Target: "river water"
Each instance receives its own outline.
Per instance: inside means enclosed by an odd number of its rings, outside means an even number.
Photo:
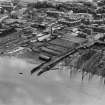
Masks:
[[[36,74],[30,75],[30,70],[36,65],[30,63],[25,60],[23,60],[11,57],[0,57],[0,105],[104,105],[105,103],[105,87],[101,80],[96,76],[91,80],[89,82],[88,77],[85,77],[84,81],[81,81],[81,74],[79,73],[77,73],[70,78],[70,74],[68,69],[65,69],[65,71],[61,71],[61,70],[47,72],[40,76],[41,77],[36,76]],[[21,72],[24,74],[19,74]]]

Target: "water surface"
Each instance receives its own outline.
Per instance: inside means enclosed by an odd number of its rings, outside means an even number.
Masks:
[[[87,77],[83,80],[85,81],[81,81],[81,75],[80,73],[74,74],[70,80],[69,71],[66,67],[65,71],[58,70],[56,71],[51,71],[43,74],[42,76],[38,77],[35,74],[31,76],[30,74],[30,70],[36,65],[30,63],[25,60],[23,60],[11,57],[0,57],[0,105],[104,105],[105,101],[105,87],[96,75],[91,81],[90,80],[89,82]],[[24,74],[19,74],[21,72]]]

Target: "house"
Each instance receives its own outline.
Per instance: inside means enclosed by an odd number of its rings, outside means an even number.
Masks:
[[[5,9],[10,12],[13,8],[13,4],[12,4],[11,0],[5,0],[0,2],[0,7],[1,7]]]

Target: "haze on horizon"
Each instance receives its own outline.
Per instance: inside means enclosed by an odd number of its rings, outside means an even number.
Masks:
[[[63,1],[64,2],[64,1],[85,1],[85,0],[52,0],[52,1]],[[25,2],[28,2],[29,1],[29,2],[35,2],[35,1],[38,1],[38,0],[20,0],[20,1],[25,1]],[[0,0],[0,1],[11,1],[11,0]],[[86,1],[89,1],[92,2],[93,0],[86,0]],[[45,0],[39,0],[39,1],[45,1]],[[47,0],[46,0],[47,1]],[[51,1],[51,0],[50,0]]]

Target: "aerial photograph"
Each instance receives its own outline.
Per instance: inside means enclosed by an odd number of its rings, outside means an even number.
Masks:
[[[105,105],[105,0],[0,0],[0,105]]]

